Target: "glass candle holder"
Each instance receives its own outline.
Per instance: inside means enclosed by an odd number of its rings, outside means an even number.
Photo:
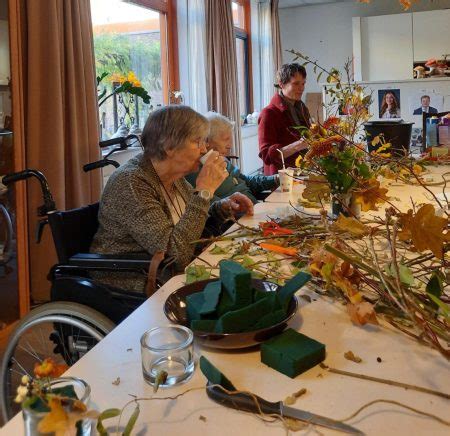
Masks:
[[[89,405],[91,389],[89,385],[83,380],[75,377],[62,377],[60,378],[53,379],[48,382],[48,392],[56,388],[60,388],[71,385],[76,393],[78,399],[89,408]],[[45,417],[48,412],[40,412],[27,407],[23,407],[22,412],[24,423],[24,432],[26,436],[39,436],[44,434],[38,431],[39,422]],[[87,419],[77,422],[77,435],[82,436],[89,436],[91,433],[92,420]]]
[[[169,326],[156,327],[149,330],[142,335],[141,340],[141,352],[143,376],[147,383],[154,385],[156,378],[161,371],[167,371],[167,379],[158,386],[165,387],[173,386],[187,380],[192,376],[194,369],[193,334],[191,330],[186,327],[179,325],[167,325]]]

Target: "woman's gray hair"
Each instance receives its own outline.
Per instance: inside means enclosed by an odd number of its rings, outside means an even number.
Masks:
[[[234,129],[235,123],[223,115],[216,112],[209,111],[204,115],[209,122],[210,131],[209,133],[208,140],[213,139],[217,137],[220,133],[227,132]]]
[[[183,148],[188,140],[199,138],[203,139],[207,137],[209,132],[209,125],[208,121],[205,117],[188,106],[180,105],[173,105],[163,107],[151,113],[146,121],[141,138],[142,143],[145,155],[159,161],[166,159],[167,155],[166,151],[170,150]]]

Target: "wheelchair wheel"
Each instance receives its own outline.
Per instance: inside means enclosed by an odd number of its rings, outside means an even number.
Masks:
[[[20,383],[21,377],[25,374],[33,376],[33,370],[35,363],[41,362],[47,358],[51,358],[58,364],[64,363],[71,366],[91,349],[115,327],[114,323],[98,312],[86,306],[69,302],[52,302],[44,305],[33,310],[21,320],[10,336],[0,368],[0,400],[1,412],[5,423],[20,410],[20,405],[14,403],[17,387]]]

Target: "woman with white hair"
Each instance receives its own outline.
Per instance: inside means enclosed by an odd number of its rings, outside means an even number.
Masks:
[[[215,112],[208,112],[205,116],[208,120],[210,129],[207,141],[207,148],[212,149],[217,152],[226,159],[226,167],[228,175],[216,190],[214,194],[217,199],[222,199],[234,193],[241,193],[248,197],[253,203],[257,203],[263,192],[275,189],[279,184],[278,175],[268,176],[259,175],[251,176],[247,176],[241,173],[225,156],[229,156],[232,149],[234,123],[224,116]],[[194,186],[197,180],[199,173],[193,173],[186,177],[187,181]]]
[[[219,222],[225,222],[235,214],[253,214],[253,203],[242,194],[236,193],[220,201],[213,201],[213,193],[228,175],[224,159],[216,151],[209,156],[199,172],[193,189],[183,178],[188,174],[199,170],[201,156],[207,152],[205,145],[209,130],[208,119],[187,106],[175,105],[162,108],[151,113],[143,129],[142,137],[143,153],[131,159],[112,174],[108,181],[101,198],[99,214],[99,227],[91,247],[92,252],[106,254],[123,254],[147,252],[152,255],[161,251],[175,259],[177,270],[182,271],[192,260],[195,248],[193,241],[201,238],[208,217],[213,217]],[[146,280],[136,274],[123,275],[108,273],[97,278],[104,283],[128,290],[143,291]]]

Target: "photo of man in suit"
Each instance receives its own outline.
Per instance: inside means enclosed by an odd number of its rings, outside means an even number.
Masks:
[[[430,96],[424,94],[421,98],[421,107],[418,108],[414,110],[413,115],[422,115],[422,113],[438,114],[438,110],[435,108],[430,106]]]

